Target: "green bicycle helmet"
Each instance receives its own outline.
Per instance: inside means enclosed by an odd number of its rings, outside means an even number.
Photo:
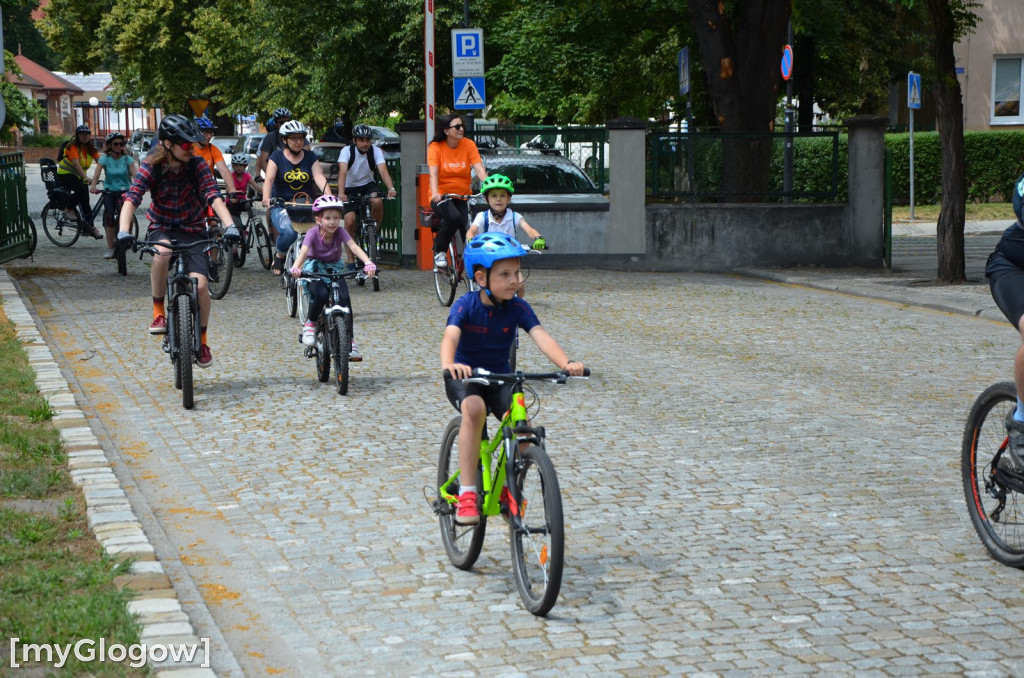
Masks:
[[[514,186],[512,181],[506,175],[496,173],[490,175],[481,183],[480,192],[485,195],[491,190],[496,189],[504,189],[508,191],[511,196],[514,192]]]

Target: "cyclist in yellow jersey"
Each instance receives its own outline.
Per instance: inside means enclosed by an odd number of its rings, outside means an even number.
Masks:
[[[94,160],[98,160],[100,156],[99,152],[91,138],[91,130],[88,125],[78,125],[74,136],[65,148],[63,155],[58,160],[57,178],[62,187],[73,193],[75,201],[81,209],[81,215],[85,222],[84,231],[99,239],[103,237],[94,226],[94,217],[90,204],[88,170]]]

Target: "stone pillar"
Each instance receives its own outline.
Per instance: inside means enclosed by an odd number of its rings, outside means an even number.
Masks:
[[[884,136],[888,118],[869,115],[848,118],[844,122],[849,131],[848,142],[848,171],[849,221],[852,265],[871,267],[883,266],[884,244],[884,171],[885,157]]]
[[[419,224],[417,200],[417,186],[416,181],[420,166],[426,166],[425,120],[413,120],[396,124],[396,130],[401,138],[401,178],[402,192],[401,199],[403,264],[416,266],[416,248],[415,233]]]
[[[610,120],[607,124],[609,143],[609,222],[603,250],[607,254],[621,254],[644,255],[646,250],[646,166],[646,131],[649,124],[644,120],[629,117]]]

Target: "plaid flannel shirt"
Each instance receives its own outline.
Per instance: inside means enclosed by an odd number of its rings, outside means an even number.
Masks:
[[[205,221],[206,207],[216,199],[222,197],[208,165],[202,158],[197,158],[196,165],[197,178],[195,182],[186,175],[187,170],[184,166],[177,172],[172,172],[165,166],[161,172],[160,185],[153,191],[154,167],[146,162],[142,163],[125,197],[138,208],[146,191],[151,192],[151,204],[145,216],[150,221],[152,230],[169,230],[178,229],[188,232],[204,232],[206,226]],[[195,184],[199,189],[199,196],[195,190]]]

